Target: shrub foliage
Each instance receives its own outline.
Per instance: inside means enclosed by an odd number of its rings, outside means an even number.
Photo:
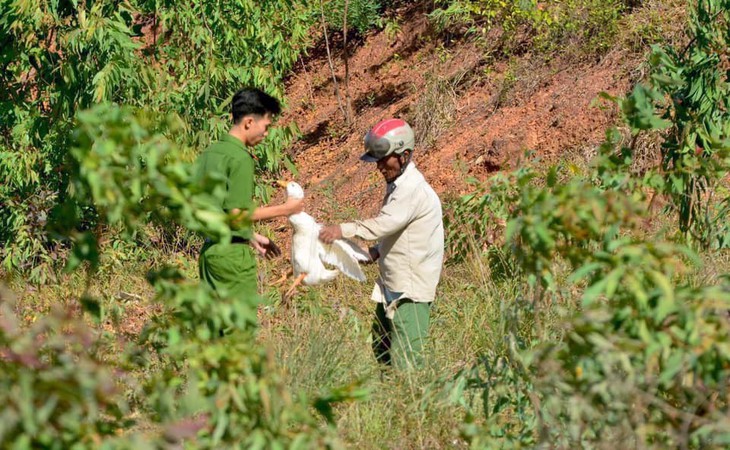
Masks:
[[[649,82],[637,86],[627,98],[615,99],[634,138],[622,145],[617,132],[611,130],[587,174],[568,166],[553,167],[544,172],[527,166],[462,199],[454,208],[454,223],[472,223],[485,231],[493,218],[506,218],[505,252],[525,282],[524,292],[509,307],[535,317],[535,327],[527,333],[516,326],[506,337],[506,348],[484,355],[480,364],[464,374],[469,383],[456,386],[476,386],[482,394],[485,423],[478,426],[471,412],[464,432],[476,446],[501,447],[545,444],[562,448],[599,447],[605,442],[622,442],[641,448],[720,448],[730,440],[726,420],[730,406],[726,381],[730,367],[730,324],[726,318],[730,307],[730,284],[727,276],[696,283],[690,274],[703,268],[695,251],[727,247],[727,205],[730,198],[722,180],[730,166],[730,119],[727,115],[728,77],[725,56],[730,29],[730,1],[720,0],[694,2],[689,28],[690,40],[683,50],[657,46],[651,54]],[[663,133],[662,163],[641,176],[629,170],[639,133]],[[669,198],[668,219],[675,220],[677,233],[651,234],[637,226],[648,217],[646,191]],[[539,307],[546,302],[567,302],[562,311],[557,335],[541,330]],[[461,251],[482,251],[478,235],[451,230],[450,241]]]
[[[2,70],[0,80],[4,87],[0,93],[0,201],[0,242],[3,270],[34,270],[35,279],[41,279],[44,272],[42,262],[51,262],[57,256],[44,231],[50,211],[68,195],[68,153],[77,123],[77,113],[98,104],[111,102],[142,108],[150,115],[176,115],[181,125],[170,138],[185,147],[200,149],[227,129],[229,97],[242,86],[254,85],[282,97],[282,80],[309,40],[309,15],[306,3],[277,0],[260,4],[249,1],[207,1],[188,3],[136,0],[104,2],[21,2],[3,1],[0,28]],[[292,126],[274,129],[266,143],[256,149],[259,169],[276,172],[287,160],[281,151],[297,130]],[[264,198],[267,193],[263,184],[258,187],[258,194]],[[93,217],[84,215],[88,226],[93,225]]]

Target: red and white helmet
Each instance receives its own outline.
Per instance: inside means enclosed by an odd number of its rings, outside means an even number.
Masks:
[[[360,159],[367,162],[375,162],[393,153],[400,154],[407,150],[414,150],[415,144],[415,139],[413,131],[409,125],[404,120],[392,118],[378,122],[365,136],[364,143],[366,151]]]

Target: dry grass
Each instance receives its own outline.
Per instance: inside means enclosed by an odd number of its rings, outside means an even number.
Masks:
[[[411,123],[416,133],[416,147],[426,149],[432,147],[438,138],[448,129],[455,119],[456,112],[458,79],[450,79],[430,74],[426,77],[426,83],[422,93],[413,107],[413,116],[409,118],[409,123]]]
[[[273,312],[261,332],[261,342],[273,347],[280,363],[286,370],[289,384],[294,392],[310,399],[330,388],[359,381],[371,392],[366,401],[342,405],[337,409],[337,425],[342,437],[353,448],[373,449],[392,448],[464,448],[466,444],[460,435],[465,410],[448,399],[446,388],[448,382],[462,370],[473,366],[478,355],[499,346],[499,314],[501,298],[493,296],[495,289],[488,288],[482,281],[487,278],[472,272],[482,264],[475,264],[446,268],[433,311],[426,366],[421,371],[394,373],[380,367],[372,356],[370,330],[375,306],[369,299],[371,283],[361,284],[340,278],[331,285],[308,289],[294,299],[292,308]],[[375,275],[370,269],[369,276],[371,282]]]
[[[627,48],[636,52],[646,52],[652,44],[658,44],[680,47],[686,44],[687,38],[684,32],[685,25],[688,14],[688,8],[689,2],[682,0],[649,0],[641,2],[641,7],[635,9],[621,20],[620,27],[622,31],[619,35],[618,48]]]
[[[401,373],[386,372],[375,361],[370,348],[370,329],[374,306],[369,299],[376,268],[367,267],[370,282],[361,284],[342,277],[328,285],[302,289],[286,310],[277,305],[278,295],[272,287],[262,289],[269,304],[261,313],[260,343],[271,349],[284,372],[291,392],[308,401],[334,388],[359,381],[370,393],[366,401],[338,405],[335,412],[338,434],[352,448],[376,449],[387,448],[466,448],[466,444],[460,435],[465,410],[448,398],[447,384],[459,371],[473,366],[478,355],[500,346],[500,304],[505,298],[496,286],[490,285],[486,273],[477,273],[485,264],[473,261],[469,264],[446,268],[433,312],[426,367],[420,371]],[[134,261],[106,265],[104,271],[89,279],[88,292],[100,300],[105,314],[101,323],[93,326],[111,336],[106,350],[111,355],[119,351],[114,345],[121,345],[114,337],[133,339],[151,316],[161,311],[144,276],[151,266]],[[81,273],[61,278],[60,283],[20,295],[18,307],[28,325],[55,305],[62,305],[81,313],[77,300],[87,289],[87,279]],[[263,280],[270,280],[278,276],[282,263],[262,262]],[[194,268],[196,262],[183,253],[155,260],[178,264],[184,258],[186,268]],[[191,270],[186,270],[188,276],[194,276]]]
[[[485,422],[477,390],[467,390],[465,396],[450,396],[453,381],[460,372],[474,366],[481,355],[505,355],[508,344],[504,337],[514,331],[528,342],[543,342],[559,336],[562,310],[571,308],[577,297],[569,292],[559,301],[543,305],[541,310],[514,316],[522,288],[517,280],[496,278],[494,262],[485,257],[471,257],[461,264],[446,266],[438,292],[438,299],[433,308],[430,337],[427,347],[427,364],[423,370],[401,373],[385,371],[375,362],[370,349],[370,328],[375,305],[368,300],[372,283],[358,283],[342,277],[327,285],[302,289],[286,310],[277,305],[277,292],[271,288],[262,289],[269,300],[267,307],[262,309],[259,342],[271,350],[284,373],[289,390],[306,402],[334,388],[358,383],[370,392],[366,400],[336,405],[335,420],[337,434],[350,448],[367,449],[437,449],[468,448],[462,434],[468,409],[478,424]],[[92,278],[88,291],[100,298],[108,315],[99,327],[112,336],[134,337],[143,323],[160,307],[151,300],[152,292],[144,277],[149,266],[135,262],[126,262],[117,267],[108,266],[104,272]],[[27,324],[55,304],[73,305],[86,286],[82,275],[64,277],[59,284],[21,295],[19,306]],[[705,266],[692,275],[699,283],[713,283],[730,271],[728,254],[704,254]],[[283,262],[261,262],[265,281],[278,276]],[[169,263],[186,257],[186,267],[195,268],[194,259],[179,255],[166,258]],[[377,274],[372,266],[366,269],[371,282]],[[111,354],[119,350],[111,339],[107,351]]]

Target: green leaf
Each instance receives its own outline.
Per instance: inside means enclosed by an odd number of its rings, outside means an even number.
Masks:
[[[585,264],[571,274],[568,278],[569,282],[575,283],[581,280],[590,274],[600,269],[604,265],[599,262],[590,262]]]
[[[662,273],[655,271],[650,271],[649,274],[652,279],[660,289],[661,293],[658,298],[656,307],[654,313],[654,318],[657,323],[661,323],[667,316],[676,310],[674,290],[669,279]]]
[[[86,261],[90,262],[92,270],[94,270],[98,267],[99,261],[99,253],[95,236],[90,232],[87,232],[78,234],[74,240],[72,251],[69,257],[65,270],[67,272],[75,271],[82,263]]]
[[[80,298],[80,302],[82,307],[84,311],[88,313],[97,321],[101,321],[103,317],[103,310],[100,302],[96,299],[87,295],[85,295]]]

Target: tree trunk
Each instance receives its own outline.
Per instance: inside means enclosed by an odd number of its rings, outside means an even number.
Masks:
[[[347,114],[343,107],[342,100],[340,95],[338,83],[336,77],[335,71],[330,49],[327,30],[326,18],[325,18],[323,2],[324,1],[320,0],[321,21],[324,35],[329,66],[332,74],[334,89],[339,108],[347,122]]]
[[[343,52],[345,71],[344,83],[345,91],[345,114],[346,124],[348,127],[352,125],[353,119],[353,113],[352,106],[349,83],[349,57],[347,43],[347,36],[348,32],[347,21],[349,0],[345,0],[343,19]]]

